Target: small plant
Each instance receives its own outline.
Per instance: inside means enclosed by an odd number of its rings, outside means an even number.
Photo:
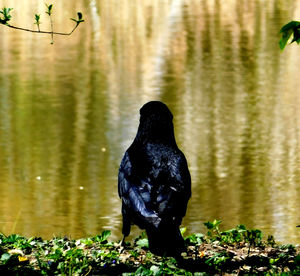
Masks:
[[[215,254],[204,262],[207,264],[213,267],[218,270],[219,269],[224,265],[226,264],[227,260],[229,260],[230,257],[228,255],[226,251],[222,251],[224,252],[217,253]]]
[[[205,240],[205,235],[201,233],[195,233],[190,235],[185,238],[186,243],[195,245],[199,245],[203,243]]]
[[[140,236],[135,239],[135,245],[141,248],[149,248],[148,238],[147,237],[146,232],[142,232]]]
[[[8,23],[11,19],[12,17],[10,13],[13,9],[11,8],[7,8],[5,7],[0,10],[0,24],[2,24],[10,28],[30,32],[37,33],[50,34],[51,36],[51,44],[55,43],[54,42],[54,35],[63,35],[68,36],[72,34],[79,25],[80,23],[84,22],[82,13],[80,12],[77,13],[77,19],[73,18],[69,18],[76,23],[74,27],[71,31],[67,33],[61,32],[54,32],[53,27],[53,21],[52,17],[53,11],[53,4],[47,5],[49,4],[44,4],[46,5],[46,9],[45,13],[49,16],[51,31],[44,31],[40,30],[41,20],[40,22],[41,17],[39,14],[35,14],[34,17],[34,23],[37,27],[37,30],[34,30],[15,26],[11,25]]]
[[[10,11],[14,10],[12,8],[8,8],[4,7],[1,11],[0,9],[0,24],[8,25],[8,23],[6,22],[10,21],[11,18]]]
[[[39,32],[40,32],[40,27],[39,27],[41,23],[40,20],[40,15],[36,14],[35,15],[35,23],[33,24],[36,24]]]
[[[217,241],[224,244],[228,244],[247,243],[249,244],[249,248],[252,246],[259,246],[262,239],[262,233],[260,230],[256,229],[248,229],[243,225],[238,225],[236,228],[224,231],[220,231],[219,225],[220,227],[221,221],[219,220],[215,220],[212,222],[207,222],[203,224],[208,228],[207,236],[212,242]]]
[[[207,222],[203,224],[207,227],[208,231],[207,234],[210,238],[214,239],[220,237],[220,233],[219,226],[220,225],[222,221],[220,220],[215,220],[212,222]]]
[[[261,230],[255,229],[251,229],[253,230],[247,230],[244,234],[244,236],[245,242],[249,243],[249,247],[248,254],[249,254],[251,245],[252,246],[259,246],[261,242],[262,238],[262,234]]]
[[[95,237],[94,240],[96,242],[102,243],[103,244],[108,242],[108,240],[107,240],[110,235],[111,235],[111,231],[109,230],[104,230],[101,234]]]
[[[48,5],[46,4],[45,4],[47,9],[45,13],[48,14],[50,22],[51,30],[51,44],[55,43],[54,42],[53,37],[53,26],[52,15],[51,17],[52,13],[52,10],[53,4]]]
[[[236,228],[225,231],[224,230],[221,234],[221,238],[223,242],[233,244],[239,243],[244,241],[244,236],[247,231],[246,227],[243,225],[238,225]]]

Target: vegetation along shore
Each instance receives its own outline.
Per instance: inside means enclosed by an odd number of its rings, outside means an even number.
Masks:
[[[203,275],[222,274],[235,275],[239,274],[290,275],[300,275],[300,245],[285,244],[283,245],[275,242],[272,236],[263,239],[262,231],[255,229],[247,229],[244,225],[240,225],[233,229],[225,231],[220,230],[220,221],[206,222],[207,234],[196,233],[188,236],[184,235],[185,229],[180,229],[185,237],[186,249],[181,258],[163,257],[152,254],[148,249],[148,240],[144,233],[132,241],[126,243],[125,247],[120,247],[119,243],[109,240],[110,231],[106,230],[97,236],[74,240],[65,237],[60,238],[56,237],[50,240],[46,240],[36,237],[27,238],[14,234],[7,236],[0,233],[0,275],[7,275],[169,275]]]

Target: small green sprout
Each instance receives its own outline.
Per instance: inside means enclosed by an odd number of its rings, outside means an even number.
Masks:
[[[11,17],[10,13],[9,15],[10,11],[14,10],[12,8],[8,8],[4,7],[1,11],[0,9],[0,22],[1,24],[8,25],[8,23],[6,22],[10,21]]]
[[[78,15],[78,19],[70,18],[72,21],[76,22],[76,28],[81,22],[85,22],[84,21],[82,18],[82,14],[83,13],[79,12],[76,14]]]
[[[50,17],[52,13],[53,4],[47,5],[49,4],[45,4],[47,8],[46,13],[46,15],[47,13]]]
[[[39,14],[35,14],[35,23],[33,24],[36,24],[39,31],[40,31],[40,28],[39,27],[41,23],[40,20],[40,15]]]
[[[219,236],[220,234],[219,225],[220,225],[222,221],[220,220],[216,220],[216,218],[213,222],[209,222],[209,221],[204,223],[204,224],[207,228],[209,230],[208,232],[208,236],[212,236],[211,237],[215,236]]]
[[[45,4],[47,8],[46,13],[47,14],[49,15],[51,30],[51,44],[55,43],[54,42],[53,35],[53,25],[52,16],[51,18],[52,12],[53,4],[47,5],[49,4]]]

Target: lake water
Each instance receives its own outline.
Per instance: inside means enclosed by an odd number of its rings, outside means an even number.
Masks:
[[[88,0],[53,0],[53,14],[54,30],[64,32],[71,31],[74,22],[68,19],[81,10],[86,21],[70,36],[54,36],[54,45],[50,45],[51,36],[13,30],[0,24],[0,231],[6,234],[17,233],[28,236],[41,236],[48,239],[55,235],[66,235],[76,238],[94,235],[105,229],[111,229],[113,239],[121,239],[120,201],[117,194],[117,181],[118,167],[124,152],[135,137],[139,118],[139,108],[148,100],[160,100],[166,103],[173,112],[177,143],[187,157],[192,177],[192,195],[183,224],[189,233],[206,231],[203,222],[219,219],[223,221],[222,230],[244,224],[250,228],[261,228],[266,235],[273,234],[276,240],[287,243],[300,243],[300,211],[300,79],[299,74],[300,46],[290,45],[282,53],[278,46],[280,27],[291,20],[300,20],[300,1],[180,0]],[[11,25],[35,28],[33,16],[36,12],[41,14],[41,29],[49,30],[49,20],[44,12],[44,1],[24,0],[0,0],[0,7],[13,7]],[[132,235],[140,233],[136,227]]]

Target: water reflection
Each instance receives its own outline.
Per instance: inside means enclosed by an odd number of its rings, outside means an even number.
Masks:
[[[54,37],[55,45],[50,45],[50,37],[12,31],[0,25],[0,58],[5,65],[0,68],[0,189],[1,196],[0,231],[42,236],[48,238],[54,234],[80,237],[97,233],[103,229],[112,229],[114,238],[119,238],[121,224],[120,203],[117,194],[117,178],[118,166],[124,151],[129,145],[135,135],[138,123],[138,110],[147,100],[158,99],[166,102],[174,113],[175,129],[178,143],[188,159],[193,181],[193,194],[184,223],[190,232],[204,231],[203,222],[214,218],[223,219],[225,229],[243,223],[250,227],[257,227],[285,242],[299,242],[299,234],[295,226],[300,223],[299,208],[300,179],[299,174],[299,107],[298,48],[292,46],[282,53],[278,49],[278,30],[288,20],[299,17],[300,7],[295,1],[226,1],[226,5],[221,1],[106,1],[93,0],[87,1],[54,1],[56,29],[72,29],[72,22],[66,21],[79,10],[84,13],[86,21],[70,38]],[[44,4],[33,1],[0,1],[0,6],[14,6],[13,23],[20,26],[32,21],[31,11],[43,13]]]

